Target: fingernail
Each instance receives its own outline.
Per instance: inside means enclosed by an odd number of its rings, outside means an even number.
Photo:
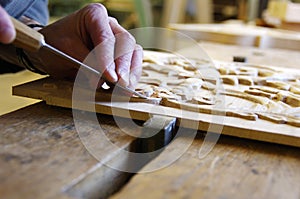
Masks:
[[[117,82],[118,81],[118,77],[115,71],[113,70],[109,71],[108,70],[110,77],[110,79],[107,79],[111,82]]]
[[[106,69],[103,74],[103,78],[108,81],[111,82],[117,82],[118,80],[118,76],[115,70],[115,66],[114,63],[112,64],[106,68]]]

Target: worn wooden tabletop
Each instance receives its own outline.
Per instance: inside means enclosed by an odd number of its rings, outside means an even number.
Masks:
[[[296,199],[300,197],[300,190],[299,186],[300,178],[300,156],[298,148],[287,147],[279,145],[240,139],[223,136],[218,142],[210,153],[203,158],[199,158],[198,154],[203,142],[203,137],[197,138],[185,154],[173,164],[163,169],[154,172],[135,175],[127,185],[118,193],[113,196],[114,199],[143,197],[148,199],[179,198],[246,198],[259,198],[263,199],[276,198],[291,198]],[[161,164],[167,159],[174,155],[184,142],[188,142],[190,138],[181,137],[170,144],[164,152],[152,162],[143,169]]]
[[[86,198],[93,198],[106,197],[121,186],[128,179],[129,175],[109,168],[102,164],[89,153],[82,143],[75,128],[72,116],[72,111],[66,109],[48,106],[43,103],[39,103],[0,117],[0,163],[1,167],[0,172],[0,198]],[[121,149],[126,149],[131,147],[133,139],[125,134],[114,124],[114,120],[108,116],[101,115],[99,119],[102,128],[109,138]],[[89,139],[92,134],[98,133],[98,123],[90,121],[90,113],[86,113],[86,117],[81,121],[85,128],[85,139]],[[113,160],[117,155],[119,151],[109,151],[104,146],[100,146],[99,150],[107,160]],[[115,164],[126,164],[126,157],[115,160]]]
[[[203,142],[204,132],[200,132],[197,138],[185,153],[176,161],[168,167],[153,172],[135,175],[128,181],[130,174],[118,171],[99,163],[99,161],[89,153],[82,143],[75,128],[71,110],[46,105],[41,102],[0,117],[0,198],[105,198],[109,196],[113,198],[248,198],[300,198],[300,157],[299,148],[253,141],[226,136],[222,136],[211,152],[201,160],[197,155]],[[272,51],[280,55],[274,58],[274,65],[284,66],[297,68],[298,52],[274,50],[264,51],[260,49],[242,48],[240,55],[244,55],[255,62],[271,63],[269,58],[273,56]],[[111,116],[99,115],[99,119],[106,134],[121,149],[134,148],[134,139],[125,134],[117,126]],[[159,165],[167,159],[172,158],[184,143],[189,142],[191,138],[179,137],[168,146],[166,150],[143,168],[145,170],[152,166]],[[206,48],[212,57],[225,60],[238,53],[238,47],[206,43]],[[118,157],[119,151],[110,151],[103,146],[98,146],[105,160],[113,160],[114,164],[128,164],[126,157]],[[81,122],[85,125],[86,139],[92,139],[91,135],[98,132],[98,124],[90,120],[89,113],[85,113],[87,117]],[[228,49],[223,57],[213,50],[217,48],[223,51]]]
[[[0,190],[1,198],[89,198],[106,197],[126,183],[129,175],[99,164],[97,160],[86,150],[79,138],[74,126],[71,111],[63,108],[53,107],[40,103],[0,117],[1,135],[0,159],[1,163],[0,178]],[[112,198],[137,198],[141,195],[145,198],[269,198],[299,198],[300,194],[299,184],[300,178],[300,157],[299,148],[290,147],[223,136],[208,155],[203,158],[198,157],[199,150],[202,145],[204,134],[200,132],[198,137],[184,155],[173,164],[163,169],[144,174],[136,174],[125,186],[121,191],[115,194]],[[132,142],[132,138],[124,135],[109,116],[100,115],[101,123],[109,137],[122,148],[128,148]],[[183,143],[188,142],[190,138],[180,137],[170,144],[165,151],[149,164],[145,168],[161,164],[167,159],[175,155]],[[89,124],[88,133],[95,133],[96,125],[87,118],[85,122]],[[114,155],[103,148],[103,155],[114,159]],[[117,164],[127,164],[126,159],[120,159]]]

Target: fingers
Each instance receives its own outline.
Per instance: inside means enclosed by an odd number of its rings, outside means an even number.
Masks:
[[[93,66],[102,73],[102,77],[109,82],[117,82],[123,86],[134,87],[139,79],[141,74],[141,70],[143,54],[142,48],[136,45],[136,42],[133,36],[121,26],[118,23],[114,18],[108,17],[105,7],[100,4],[91,4],[85,8],[84,12],[86,12],[84,18],[87,31],[93,44],[94,49],[92,51],[97,60],[98,65]],[[96,82],[96,78],[92,78],[90,82]]]
[[[12,42],[14,39],[16,35],[16,33],[13,25],[11,21],[9,16],[4,9],[0,6],[0,42],[7,44]]]
[[[130,83],[129,79],[130,75],[131,67],[132,63],[132,59],[136,45],[136,44],[135,40],[131,34],[118,24],[116,20],[112,18],[110,18],[110,26],[115,36],[116,41],[115,42],[114,56],[115,62],[115,69],[119,79],[118,83],[122,85],[123,86],[128,86]]]
[[[142,72],[142,68],[143,52],[143,48],[140,46],[138,45],[137,44],[133,53],[132,58],[130,72],[129,84],[128,87],[134,89],[136,85],[140,79]]]
[[[115,38],[109,24],[109,20],[106,9],[100,4],[89,4],[85,9],[86,14],[85,20],[86,28],[88,32],[95,47],[93,51],[96,53],[99,65],[95,68],[100,71],[105,79],[111,82],[118,82],[118,77],[115,70],[114,54]]]

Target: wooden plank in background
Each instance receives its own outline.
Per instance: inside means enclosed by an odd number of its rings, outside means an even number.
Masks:
[[[276,65],[276,67],[285,68],[293,68],[299,70],[300,56],[300,51],[296,51],[284,49],[261,49],[256,47],[229,45],[219,43],[209,42],[202,42],[199,44],[208,55],[214,60],[226,61],[227,62],[233,61],[233,56],[242,56],[246,58],[249,63],[261,65],[267,65],[272,66]],[[190,48],[186,54],[195,52],[197,49]]]
[[[295,31],[282,30],[278,29],[273,29],[248,25],[240,24],[169,24],[169,28],[173,30],[181,32],[194,39],[198,41],[206,41],[217,42],[227,44],[233,44],[241,46],[255,46],[261,48],[277,48],[295,50],[300,50],[300,45],[299,32]]]

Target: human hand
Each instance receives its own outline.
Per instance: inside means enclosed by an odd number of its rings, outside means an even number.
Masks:
[[[97,70],[100,71],[105,79],[110,82],[117,82],[123,86],[134,88],[141,75],[141,69],[143,54],[142,48],[136,44],[135,40],[125,29],[121,27],[115,19],[108,16],[105,8],[100,4],[90,4],[82,9],[44,28],[40,31],[45,37],[47,43],[53,46],[80,61],[84,61],[91,51],[93,50],[93,54],[96,57],[97,63],[87,63]],[[71,69],[63,68],[54,60],[50,60],[48,56],[48,60],[54,63],[43,69],[51,75],[58,76],[66,74],[71,76],[75,74]],[[91,85],[98,85],[98,77],[95,76],[90,78]],[[103,80],[99,83],[102,84]]]
[[[11,43],[14,39],[16,35],[16,33],[13,25],[11,21],[9,16],[5,10],[0,6],[0,42],[6,44]]]

